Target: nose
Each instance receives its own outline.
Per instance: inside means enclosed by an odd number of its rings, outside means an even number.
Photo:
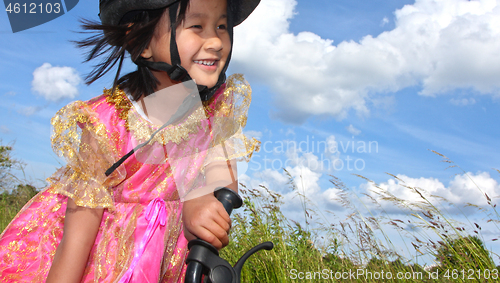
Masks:
[[[206,40],[205,44],[205,48],[208,50],[211,50],[217,52],[221,51],[224,48],[223,43],[217,32],[213,32],[215,33],[210,34]]]

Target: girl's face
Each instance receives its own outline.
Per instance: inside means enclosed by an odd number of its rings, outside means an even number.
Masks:
[[[214,86],[217,82],[220,74],[227,60],[231,47],[229,34],[227,28],[227,4],[226,0],[191,0],[183,22],[176,28],[176,41],[182,65],[197,84],[206,86],[210,88]],[[170,21],[168,15],[168,10],[163,15],[156,29],[153,37],[148,48],[141,53],[143,57],[155,62],[165,62],[171,64],[170,49]],[[161,72],[153,71],[154,75],[160,82],[158,89],[170,86],[174,83],[165,72]]]

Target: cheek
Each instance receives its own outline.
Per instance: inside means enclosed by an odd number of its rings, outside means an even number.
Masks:
[[[232,47],[231,44],[229,37],[227,37],[227,38],[223,40],[224,52],[224,56],[227,58],[230,52]]]
[[[154,61],[163,61],[170,64],[170,40],[165,38],[166,37],[164,37],[157,39],[153,39],[150,43],[149,47],[152,51],[152,52],[151,56]]]
[[[199,49],[200,44],[195,40],[190,39],[191,40],[187,39],[178,42],[182,42],[182,45],[178,45],[178,50],[181,57],[181,58],[185,58],[190,61],[192,60],[194,55],[198,52],[200,48]]]

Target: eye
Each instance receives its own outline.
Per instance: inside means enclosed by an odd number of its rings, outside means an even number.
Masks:
[[[220,25],[217,27],[217,29],[222,30],[226,30],[227,28],[228,27],[224,24]]]
[[[193,25],[189,27],[191,28],[198,29],[202,29],[202,26],[200,25]]]

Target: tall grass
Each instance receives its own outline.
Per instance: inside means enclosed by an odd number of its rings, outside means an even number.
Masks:
[[[0,232],[4,230],[5,228],[23,206],[27,202],[37,193],[37,189],[28,182],[26,177],[22,178],[23,179],[18,178],[14,172],[21,172],[24,177],[24,170],[25,164],[19,160],[15,159],[12,155],[13,146],[9,145],[1,145],[1,139],[0,141]]]
[[[0,195],[0,234],[10,222],[16,215],[21,208],[33,197],[38,193],[37,188],[33,186],[29,185],[19,185],[11,191],[3,191]]]
[[[344,208],[342,219],[331,211],[326,218],[296,187],[292,187],[301,200],[305,218],[303,225],[286,218],[280,208],[283,204],[280,195],[265,187],[240,189],[246,200],[243,211],[234,213],[230,245],[221,251],[221,256],[234,264],[243,253],[260,242],[272,240],[275,245],[273,251],[261,251],[249,259],[242,272],[242,282],[297,282],[307,280],[313,282],[468,282],[489,282],[500,281],[500,274],[491,257],[499,255],[485,249],[480,223],[472,222],[464,215],[469,224],[459,223],[441,207],[443,203],[451,204],[441,197],[432,195],[423,188],[407,186],[402,179],[399,183],[415,195],[412,201],[398,198],[387,190],[362,176],[358,176],[370,183],[370,191],[359,195],[345,186],[340,180],[332,176],[332,183],[337,191],[338,201]],[[489,207],[480,207],[470,204],[465,205],[485,215],[485,223],[493,223],[498,234],[499,215],[490,196],[483,193]],[[384,210],[383,202],[387,202],[404,212],[404,217],[395,218]],[[459,169],[470,178],[465,172],[443,155],[437,153],[446,162]],[[394,179],[399,177],[390,174]]]

